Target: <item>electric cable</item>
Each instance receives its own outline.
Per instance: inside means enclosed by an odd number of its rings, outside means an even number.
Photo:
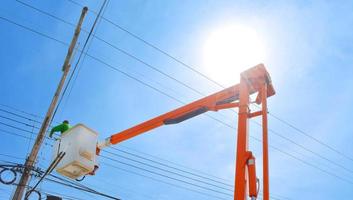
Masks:
[[[49,178],[47,177],[43,178],[47,181],[53,182],[59,184],[72,188],[86,192],[87,192],[105,197],[116,200],[120,200],[121,199],[112,196],[95,190],[85,186],[82,186],[82,184],[72,183],[71,181],[67,181],[64,179],[51,174],[47,174],[54,178]],[[16,174],[17,172],[22,173],[25,167],[21,164],[13,164],[11,165],[0,165],[1,168],[3,166],[8,167],[12,167]],[[41,174],[45,173],[45,172],[38,168],[34,168],[30,170],[33,171],[37,172],[35,173]],[[34,192],[37,191],[36,193],[38,192],[37,190],[33,190]]]
[[[32,125],[31,125],[27,123],[22,122],[18,120],[15,120],[15,119],[0,115],[0,119],[1,118],[14,122],[24,125],[28,127],[32,127]],[[36,129],[40,129],[39,128],[34,126]]]
[[[1,107],[0,110],[0,111],[5,113],[19,117],[27,120],[36,122],[37,123],[41,123],[41,122],[34,120],[28,117],[26,117],[22,115],[20,115],[10,111],[2,109]]]
[[[222,88],[227,88],[210,77],[203,73],[199,71],[194,67],[188,64],[179,59],[162,49],[151,43],[134,33],[125,28],[109,19],[103,17],[104,20],[121,30],[128,34],[134,38],[151,47],[159,52],[164,55],[175,61],[185,67],[197,74],[203,77],[209,81]],[[315,137],[314,137],[286,120],[282,119],[271,112],[269,112],[269,115],[296,131],[307,137],[324,146],[334,152],[342,156],[351,161],[353,161],[353,157],[349,156],[341,151],[338,150],[330,145]],[[75,1],[71,0],[66,0],[77,6],[82,7],[83,7],[83,5]],[[91,10],[92,13],[97,14],[97,12],[93,10]]]
[[[232,180],[227,179],[223,178],[198,170],[188,167],[172,161],[156,156],[151,154],[134,149],[133,149],[122,144],[121,145],[120,143],[119,148],[122,148],[126,149],[127,153],[136,154],[140,154],[137,156],[144,158],[147,156],[156,160],[159,160],[155,162],[162,162],[168,163],[164,165],[169,165],[171,164],[178,167],[192,171],[192,172],[208,176],[208,177],[220,180],[227,182],[232,182]],[[111,146],[112,149],[117,150],[118,150],[118,148]],[[120,150],[122,149],[119,149]]]
[[[15,108],[11,106],[0,103],[0,106],[5,107],[12,110],[16,111],[23,114],[31,116],[38,119],[42,119],[44,118],[40,116],[32,113],[29,113],[25,111]]]
[[[132,58],[149,67],[172,79],[194,91],[201,95],[205,95],[197,90],[174,78],[163,72],[157,68],[147,63],[133,55],[110,43],[95,35],[94,36],[95,38],[118,50]],[[280,134],[279,134],[271,129],[268,131],[295,145],[327,161],[333,161],[319,154],[318,153],[308,149],[296,142]],[[54,18],[55,19],[65,23],[72,26],[73,24],[67,21],[49,13],[42,10],[29,5],[17,0],[19,2],[37,11]],[[331,162],[336,166],[345,170],[352,174],[353,174],[353,170],[351,170],[346,167],[335,162]],[[327,147],[343,156],[348,159],[350,159],[350,157],[335,149],[331,149],[333,148],[329,146],[325,146]],[[297,131],[299,131],[303,134],[305,134],[313,139],[315,139],[315,138],[298,129]],[[250,121],[252,122],[260,126],[262,126],[260,124],[255,121]],[[180,103],[185,104],[184,102],[177,100]],[[279,120],[281,120],[281,119],[275,116],[273,116]],[[100,62],[102,60],[96,60]],[[284,120],[283,123],[287,123]],[[297,128],[293,126],[292,128]],[[172,99],[176,100],[175,98]],[[237,113],[236,111],[233,112]],[[324,145],[324,143],[321,144]],[[289,125],[291,124],[286,124]],[[319,142],[321,141],[316,141]]]
[[[65,155],[67,153],[63,152],[60,152],[57,156],[51,163],[47,169],[40,178],[37,183],[33,186],[32,187],[29,191],[29,192],[31,191],[35,191],[37,187],[49,173],[51,173],[54,169],[59,163]],[[26,198],[28,197],[30,193],[28,194],[26,194],[25,197]]]
[[[82,57],[83,55],[85,58],[87,51],[85,54],[85,49],[90,39],[99,18],[107,2],[107,0],[104,0],[104,1],[94,22],[89,32],[82,49],[81,49],[79,57],[68,80],[57,104],[53,114],[52,117],[50,124],[54,118],[61,103],[64,96],[76,70],[79,64]],[[20,2],[19,0],[18,2]]]
[[[60,177],[55,177],[58,178]],[[230,191],[232,191],[231,189]]]
[[[217,193],[229,196],[232,196],[232,194],[227,193],[217,190],[207,187],[195,184],[181,179],[166,175],[165,175],[161,173],[157,172],[141,167],[127,163],[102,155],[99,156],[115,162],[118,163],[134,168],[151,173],[152,174],[158,175],[162,177],[163,177],[176,181],[189,185],[197,187],[202,189],[211,191]]]
[[[3,17],[0,18],[3,19]],[[16,25],[17,25],[17,24],[16,23]]]
[[[327,172],[329,171],[325,170],[324,170],[320,168],[321,170],[319,171],[321,171],[331,176],[333,176],[337,178],[340,177],[336,175],[336,174],[328,172],[330,173],[326,173]],[[258,141],[259,142],[261,142],[261,140],[256,138],[252,136],[249,136],[252,138]],[[308,165],[315,168],[317,168],[317,166],[313,165]],[[304,160],[301,159],[295,159],[301,162]],[[347,180],[341,177],[339,179],[344,180]],[[289,157],[291,157],[294,158],[292,157],[298,158],[292,155]],[[279,148],[275,148],[273,149],[279,150]],[[309,164],[306,162],[304,162],[304,164]],[[280,151],[282,154],[283,152],[282,150],[282,152]],[[351,182],[349,181],[347,182],[349,183]],[[271,148],[273,147],[271,146],[270,146]],[[284,154],[287,155],[289,154]],[[348,181],[344,181],[346,182]]]
[[[111,152],[107,151],[108,150],[103,150],[103,152],[105,152],[111,155],[117,156],[117,157],[126,159],[127,160],[132,161],[136,163],[142,164],[149,167],[165,172],[182,177],[193,181],[198,182],[215,187],[219,188],[220,189],[229,191],[233,191],[232,189],[226,188],[215,184],[198,179],[184,175],[180,173],[174,172],[151,164],[133,159]],[[221,184],[225,184],[223,183],[221,182]],[[232,185],[229,186],[233,187]]]
[[[119,170],[122,171],[139,176],[147,178],[153,180],[157,182],[163,183],[174,187],[179,188],[190,191],[196,193],[206,196],[223,200],[229,200],[227,199],[207,193],[193,189],[189,187],[186,187],[172,183],[156,178],[140,173],[127,169],[122,168],[115,165],[110,164],[106,162],[100,162],[106,165]]]
[[[86,54],[89,50],[93,42],[93,38],[92,38],[87,46],[87,50],[85,52],[80,67],[78,64],[78,69],[75,77],[72,83],[72,85],[69,90],[69,92],[66,98],[66,100],[64,104],[63,111],[68,100],[69,99],[76,82],[77,79],[79,75],[82,68],[84,61],[85,63]],[[105,0],[102,6],[102,10],[101,14],[98,15],[97,16],[96,21],[97,19],[97,24],[95,29],[93,31],[92,35],[95,36],[99,26],[101,22],[109,3],[109,0]],[[84,48],[83,50],[82,48],[81,55],[83,51],[84,53]],[[66,84],[69,85],[69,84],[70,83]],[[105,7],[104,5],[105,3]],[[72,75],[74,75],[73,73]],[[101,18],[100,16],[101,15]]]
[[[224,88],[226,87],[222,85],[211,78],[205,74],[200,72],[190,65],[187,64],[174,56],[158,47],[150,42],[149,42],[136,34],[135,34],[118,24],[107,18],[105,18],[103,17],[104,20],[121,30],[130,35],[136,39],[149,46],[168,57],[187,68],[203,77],[209,81],[222,88]],[[78,6],[82,7],[82,4],[80,4],[72,0],[67,0],[70,2]],[[90,11],[95,14],[97,13],[93,10]]]
[[[128,155],[130,155],[144,160],[163,166],[172,169],[188,174],[204,179],[217,183],[222,184],[226,186],[234,187],[234,185],[228,184],[224,182],[219,181],[214,179],[191,172],[175,167],[171,166],[172,165],[165,164],[161,162],[146,158],[142,156],[138,155],[134,153],[129,152],[113,147],[109,147],[120,152],[122,152]],[[117,154],[115,154],[118,156],[121,156]]]
[[[274,145],[270,145],[269,147],[274,149],[285,155],[290,157],[298,161],[303,163],[304,164],[319,170],[320,171],[327,174],[328,175],[332,176],[341,180],[348,183],[352,184],[353,182],[349,180],[337,175],[338,174],[333,173],[321,168],[300,158],[282,150],[278,148],[273,146]],[[257,137],[249,136],[256,141],[257,141],[261,143],[261,139],[255,138]],[[110,159],[109,157],[108,159]]]

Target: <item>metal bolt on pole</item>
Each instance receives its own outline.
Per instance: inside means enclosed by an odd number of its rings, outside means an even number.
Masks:
[[[30,154],[25,163],[25,169],[22,175],[15,192],[11,200],[21,200],[23,196],[26,186],[30,177],[30,172],[33,167],[35,162],[42,143],[45,137],[46,131],[49,125],[51,119],[53,115],[54,109],[56,105],[67,76],[70,69],[70,61],[80,33],[82,24],[85,16],[89,8],[84,7],[81,13],[81,15],[75,30],[75,32],[71,42],[62,68],[63,72],[62,76],[59,83],[55,93],[42,124],[40,130],[33,147]]]

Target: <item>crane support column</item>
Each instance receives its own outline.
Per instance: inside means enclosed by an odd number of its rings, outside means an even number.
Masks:
[[[262,112],[262,117],[263,141],[263,200],[269,200],[269,164],[268,145],[268,130],[267,111],[267,84],[264,84],[261,89]]]
[[[176,124],[192,118],[209,111],[214,111],[239,107],[238,120],[238,128],[236,156],[234,200],[246,200],[248,195],[252,199],[256,199],[258,195],[258,189],[255,165],[255,157],[249,149],[248,139],[249,140],[248,128],[249,130],[248,119],[262,115],[263,135],[263,172],[264,176],[263,181],[263,192],[264,200],[269,200],[269,182],[268,159],[267,102],[267,98],[274,95],[275,91],[272,84],[271,79],[263,64],[259,64],[241,73],[241,78],[240,83],[185,105],[166,113],[151,119],[127,129],[112,135],[105,140],[97,143],[97,154],[99,154],[100,150],[107,147],[127,140],[157,128],[164,125]],[[250,112],[249,105],[250,95],[257,94],[256,103],[262,105],[261,110],[254,112]]]
[[[246,167],[248,147],[248,127],[249,105],[249,91],[245,78],[241,77],[239,94],[239,98],[238,129],[237,148],[236,157],[236,168],[235,181],[234,200],[245,200],[247,195],[246,196],[247,180],[247,171]]]

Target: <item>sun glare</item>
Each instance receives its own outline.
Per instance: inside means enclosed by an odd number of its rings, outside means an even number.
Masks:
[[[233,25],[229,26],[225,26],[210,33],[206,39],[203,50],[203,63],[207,74],[218,82],[226,86],[229,86],[239,82],[239,74],[246,69],[260,63],[263,63],[265,58],[265,53],[264,46],[257,32],[253,29],[243,26],[238,26]]]

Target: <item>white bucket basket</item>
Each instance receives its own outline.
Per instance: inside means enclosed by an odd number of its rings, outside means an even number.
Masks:
[[[98,133],[89,128],[82,124],[77,124],[69,130],[63,133],[60,140],[56,141],[53,150],[53,155],[52,160],[54,160],[58,154],[62,151],[67,152],[63,158],[56,167],[56,171],[60,174],[67,177],[72,179],[76,179],[89,173],[94,170],[94,166],[96,165],[96,148],[98,136]]]

